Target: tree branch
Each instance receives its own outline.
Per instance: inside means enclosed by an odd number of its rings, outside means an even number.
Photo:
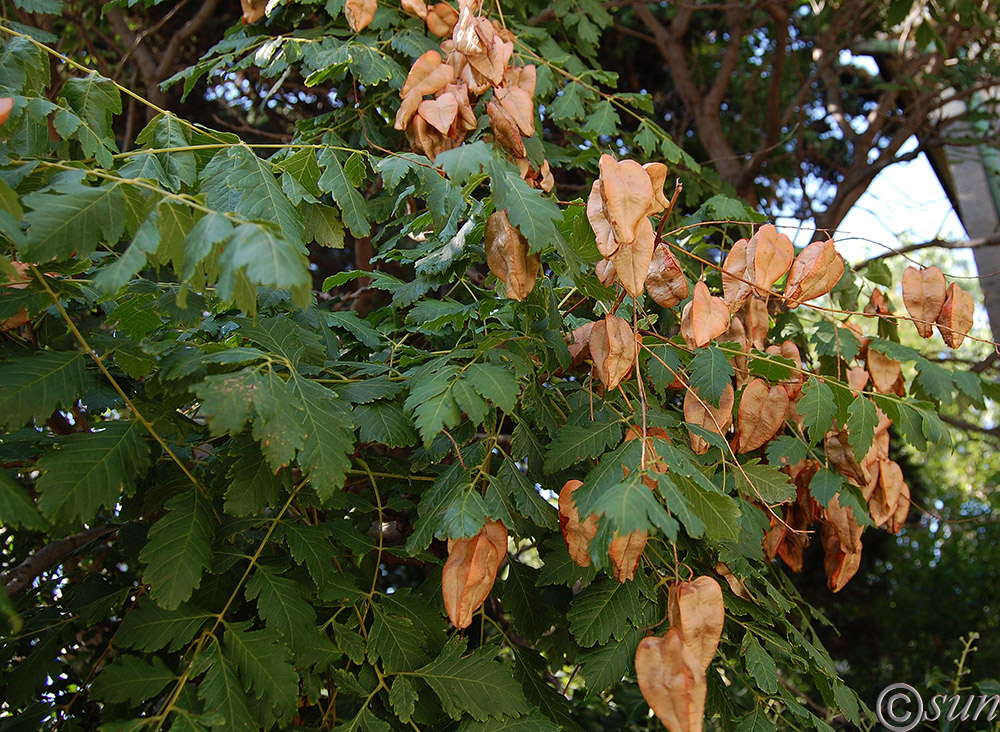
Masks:
[[[39,576],[60,563],[63,558],[85,545],[107,534],[118,530],[109,526],[88,529],[74,535],[47,545],[30,556],[14,568],[3,575],[0,579],[8,595],[12,596],[24,590]]]
[[[951,241],[938,238],[923,242],[892,249],[865,260],[853,266],[853,271],[859,271],[870,263],[928,248],[938,247],[946,249],[979,248],[1000,245],[1000,233],[991,236],[967,240]]]

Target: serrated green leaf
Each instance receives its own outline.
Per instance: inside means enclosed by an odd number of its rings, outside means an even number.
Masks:
[[[587,118],[585,123],[581,129],[583,133],[591,132],[600,136],[614,135],[619,128],[621,123],[620,117],[609,100],[605,99],[593,107],[593,111]]]
[[[658,606],[640,591],[642,580],[638,574],[635,580],[623,583],[609,578],[603,578],[581,592],[573,599],[568,616],[571,631],[577,643],[585,647],[608,643],[612,637],[619,641],[625,638],[627,632],[631,627],[643,628],[655,621],[658,615]]]
[[[794,361],[779,355],[769,354],[754,350],[748,358],[749,373],[772,382],[778,382],[790,380],[797,367]]]
[[[350,182],[340,161],[332,151],[325,149],[319,153],[319,165],[324,170],[318,182],[321,189],[331,194],[343,213],[343,221],[354,236],[359,237],[368,236],[371,232],[370,218],[367,204],[364,198]]]
[[[292,242],[303,242],[305,235],[304,223],[301,215],[288,199],[275,176],[275,168],[244,145],[236,145],[225,151],[232,163],[232,169],[227,179],[228,186],[241,194],[235,210],[250,219],[265,222],[272,222],[278,226],[283,239]]]
[[[394,674],[400,672],[412,671],[417,667],[427,662],[429,657],[426,649],[427,641],[425,634],[409,619],[398,615],[387,614],[378,604],[372,604],[373,619],[369,637],[369,655],[379,659],[386,673]]]
[[[54,524],[63,525],[91,521],[101,507],[113,508],[123,495],[131,495],[135,482],[143,477],[150,465],[149,448],[143,438],[145,429],[137,422],[124,421],[104,424],[101,432],[73,434],[67,437],[59,449],[45,454],[38,463],[38,468],[43,471],[36,484],[39,494],[38,507],[42,514]]]
[[[211,559],[211,543],[213,532],[213,520],[211,508],[206,499],[202,498],[197,489],[192,488],[171,498],[164,506],[167,511],[166,515],[154,523],[149,533],[149,541],[140,553],[139,559],[147,565],[142,580],[150,586],[152,597],[165,609],[175,609],[188,600],[194,590],[199,586],[203,569],[208,566]]]
[[[289,240],[269,229],[254,223],[245,223],[237,227],[227,239],[218,258],[220,273],[217,288],[218,295],[225,301],[234,300],[239,284],[239,275],[243,274],[252,283],[291,291],[295,302],[301,306],[307,305],[311,298],[311,281],[305,247],[297,240]]]
[[[736,728],[736,732],[775,732],[776,728],[775,724],[767,718],[763,704],[758,704],[751,713],[743,717],[739,720]]]
[[[620,640],[610,639],[605,643],[596,646],[580,655],[581,671],[586,681],[589,694],[598,694],[617,685],[622,679],[633,668],[636,649],[639,643],[646,634],[646,628],[628,627]]]
[[[413,444],[417,438],[413,422],[397,402],[383,400],[368,404],[361,404],[354,407],[354,414],[359,426],[360,442],[374,442],[384,444],[390,447],[405,447]]]
[[[164,151],[154,153],[166,174],[167,184],[171,190],[178,191],[182,185],[192,185],[197,179],[197,160],[193,151],[181,149],[191,146],[190,130],[177,117],[168,112],[157,115],[139,134],[136,139],[137,144]]]
[[[117,86],[110,80],[92,72],[83,77],[71,77],[66,80],[60,92],[60,102],[65,105],[55,116],[54,125],[63,137],[72,135],[78,140],[85,155],[93,156],[102,167],[109,168],[113,165],[113,154],[118,152],[112,125],[113,116],[122,112],[121,96]]]
[[[555,529],[558,524],[557,516],[555,508],[541,497],[535,487],[510,459],[504,461],[491,484],[495,486],[498,491],[512,497],[517,510],[536,525],[544,528]]]
[[[254,693],[257,698],[266,700],[279,719],[288,720],[298,707],[298,695],[299,679],[291,663],[291,656],[276,633],[267,629],[251,631],[249,622],[227,624],[226,632],[223,638],[223,646],[227,658],[231,659],[239,674]]]
[[[847,411],[849,415],[846,423],[846,427],[849,433],[849,443],[856,456],[860,459],[867,454],[874,438],[874,430],[878,423],[877,409],[872,401],[863,396],[859,395],[851,404]]]
[[[849,364],[857,357],[860,345],[854,333],[845,327],[838,327],[828,320],[822,320],[817,324],[816,329],[810,338],[817,356],[830,356],[841,359]]]
[[[4,470],[0,468],[0,524],[10,527],[21,527],[27,530],[45,531],[49,525],[39,512],[34,502],[23,488]]]
[[[579,463],[588,458],[593,458],[602,454],[609,448],[618,444],[622,437],[622,424],[613,421],[601,422],[588,422],[583,426],[567,424],[558,431],[552,441],[546,454],[544,469],[546,473],[553,473]]]
[[[690,369],[690,384],[700,397],[715,407],[719,406],[722,393],[726,386],[732,384],[732,378],[735,374],[733,367],[722,350],[714,346],[709,347],[698,350],[689,365]]]
[[[776,693],[778,685],[777,670],[774,661],[751,633],[747,632],[741,646],[741,653],[744,657],[744,664],[749,675],[754,679],[761,690],[767,693]]]
[[[500,588],[499,594],[505,613],[509,613],[516,630],[530,641],[536,641],[549,631],[558,621],[543,599],[537,587],[539,570],[513,560],[509,562],[507,574]]]
[[[253,434],[260,444],[262,452],[274,471],[290,464],[297,452],[303,449],[306,438],[304,403],[295,393],[292,378],[287,383],[275,371],[269,371],[260,378],[251,396],[255,414],[253,422]]]
[[[841,492],[843,485],[843,477],[838,473],[827,468],[822,468],[813,477],[809,484],[811,496],[823,507],[827,507],[834,496]]]
[[[799,438],[792,435],[779,435],[768,442],[766,448],[767,459],[770,464],[779,466],[783,465],[794,465],[808,457],[809,451],[809,445]]]
[[[338,212],[332,207],[316,203],[318,204],[304,204],[305,235],[307,240],[314,241],[320,245],[329,248],[340,249],[344,248],[345,238],[344,228]]]
[[[460,185],[467,183],[472,177],[481,173],[487,169],[494,156],[491,148],[483,140],[477,140],[440,153],[435,158],[434,163],[442,169],[452,181]]]
[[[617,534],[622,535],[637,531],[651,531],[654,527],[658,528],[672,541],[676,539],[678,528],[677,522],[670,516],[656,499],[654,493],[642,483],[640,472],[634,471],[624,481],[601,491],[592,491],[581,497],[576,503],[579,513],[584,516],[594,513],[603,515],[602,520]]]
[[[305,431],[304,441],[298,453],[299,460],[320,500],[328,500],[341,490],[346,472],[351,467],[350,456],[354,449],[355,442],[353,433],[355,422],[349,406],[335,392],[294,372],[289,382],[292,393],[301,407],[301,424]]]
[[[144,601],[126,615],[119,630],[117,642],[121,647],[134,649],[146,652],[154,652],[164,648],[169,652],[175,652],[189,643],[206,622],[215,615],[187,603],[173,610],[165,609],[151,601]]]
[[[198,696],[204,700],[206,711],[215,712],[222,716],[222,724],[212,727],[221,727],[230,732],[252,732],[260,727],[254,718],[248,703],[246,690],[238,677],[234,666],[231,661],[223,656],[218,642],[212,642],[196,659],[194,672],[204,676],[198,686]]]
[[[917,375],[915,381],[922,391],[931,398],[943,403],[949,403],[954,399],[955,386],[952,372],[926,359],[921,358],[917,361],[916,366]]]
[[[796,488],[791,482],[789,476],[781,471],[780,467],[775,465],[762,465],[757,457],[742,464],[742,470],[734,470],[734,476],[738,490],[752,500],[757,499],[771,505],[789,502],[796,498]]]
[[[302,597],[300,586],[297,582],[282,576],[269,567],[258,564],[245,586],[245,593],[248,600],[256,600],[259,613],[268,625],[283,635],[286,641],[296,655],[306,652],[319,646],[321,637],[316,630],[317,626],[315,611]]]
[[[469,716],[479,721],[499,717],[514,717],[529,711],[520,686],[514,679],[505,665],[494,660],[496,649],[488,646],[479,648],[467,656],[462,657],[466,644],[465,639],[456,635],[446,644],[437,658],[413,673],[430,686],[439,698],[446,713],[454,720]]]
[[[797,412],[801,416],[808,431],[809,440],[811,445],[817,445],[832,427],[832,421],[837,415],[837,407],[833,392],[826,383],[814,377],[810,377],[803,386],[802,395],[797,405]]]
[[[283,490],[290,486],[286,472],[275,474],[254,442],[245,436],[236,439],[232,453],[236,458],[231,464],[226,474],[227,485],[224,506],[226,513],[239,517],[262,513],[265,509],[276,505]]]
[[[736,540],[740,532],[739,523],[740,509],[736,502],[728,495],[707,490],[696,485],[686,478],[679,478],[674,481],[687,500],[692,510],[705,524],[705,537],[713,541]]]
[[[32,210],[25,215],[25,221],[29,226],[27,237],[21,249],[21,261],[45,262],[51,259],[66,260],[72,256],[85,257],[92,253],[102,241],[113,244],[119,241],[125,230],[125,200],[119,182],[93,187],[76,182],[61,185],[52,192],[35,192],[24,197],[23,202]]]
[[[263,381],[256,367],[249,367],[233,373],[208,377],[192,388],[201,401],[199,413],[208,419],[211,434],[218,435],[229,433],[234,434],[241,432],[250,414],[253,403],[253,397],[262,386]]]
[[[484,363],[474,363],[465,371],[466,375],[478,393],[505,412],[509,413],[514,411],[520,390],[518,386],[515,373],[510,369],[496,364]]]
[[[112,664],[105,666],[95,679],[90,689],[91,694],[96,698],[108,702],[131,702],[134,706],[154,697],[178,677],[164,663],[162,659],[154,656],[150,662],[133,655],[122,655]]]
[[[689,536],[693,538],[698,538],[702,536],[705,530],[705,524],[693,510],[690,504],[667,473],[654,473],[660,493],[663,497],[666,508],[674,514],[680,520]]]
[[[392,683],[389,694],[389,701],[394,711],[400,720],[405,724],[409,722],[412,716],[418,696],[413,684],[404,676],[397,676]]]
[[[294,522],[285,521],[280,524],[280,531],[296,564],[305,565],[319,589],[326,587],[328,583],[332,582],[337,572],[335,567],[336,553],[330,541],[330,530],[324,526],[315,526]]]

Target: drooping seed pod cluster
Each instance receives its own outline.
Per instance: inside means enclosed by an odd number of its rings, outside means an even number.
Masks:
[[[639,643],[635,656],[636,676],[641,693],[661,722],[672,732],[702,732],[707,686],[706,672],[717,649],[723,631],[725,612],[721,587],[715,580],[705,575],[689,582],[676,582],[670,589],[668,611],[670,627],[662,637],[648,636]]]

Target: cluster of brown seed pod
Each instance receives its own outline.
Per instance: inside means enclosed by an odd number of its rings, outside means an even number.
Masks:
[[[706,672],[717,649],[723,630],[725,614],[722,590],[712,577],[702,576],[688,582],[676,582],[670,587],[668,605],[669,628],[663,636],[648,636],[639,643],[635,657],[636,676],[641,692],[653,711],[670,732],[702,732],[707,687]]]
[[[473,0],[460,0],[458,12],[448,32],[451,36],[441,43],[442,54],[435,50],[427,51],[415,61],[401,90],[402,103],[395,119],[395,129],[405,130],[412,149],[433,159],[442,152],[459,146],[478,123],[475,108],[479,97],[492,89],[492,99],[485,104],[495,141],[509,152],[530,184],[548,191],[552,189],[553,181],[547,161],[536,169],[528,160],[523,138],[534,136],[534,97],[536,82],[536,66],[512,66],[514,35],[499,23],[480,14],[480,3]],[[410,3],[417,15],[421,9]],[[425,9],[427,19],[432,12]]]

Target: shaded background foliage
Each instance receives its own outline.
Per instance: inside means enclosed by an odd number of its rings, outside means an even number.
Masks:
[[[585,195],[594,174],[596,147],[630,149],[667,161],[686,184],[680,211],[687,221],[753,217],[734,197],[739,195],[769,215],[793,214],[819,229],[833,229],[881,168],[916,154],[899,150],[915,134],[926,148],[957,134],[954,120],[933,120],[930,113],[950,88],[967,95],[996,81],[996,20],[989,7],[960,2],[925,5],[897,2],[823,3],[815,13],[807,3],[675,4],[524,3],[504,10],[539,54],[571,77],[542,77],[544,153],[552,163],[561,199]],[[337,1],[279,4],[265,25],[242,28],[236,2],[39,3],[10,3],[7,20],[39,27],[57,50],[185,120],[262,145],[318,140],[332,125],[344,150],[398,149],[359,75],[372,74],[373,86],[398,78],[426,38],[412,22],[407,34],[393,38],[398,15],[381,16],[372,27],[389,56],[362,62],[333,58],[300,60],[335,20],[338,43],[348,38]],[[989,483],[998,468],[982,436],[958,437],[958,457],[944,447],[900,455],[917,502],[954,523],[914,512],[902,536],[868,538],[860,576],[832,601],[826,593],[817,556],[795,584],[840,630],[816,630],[835,658],[845,660],[844,676],[868,702],[890,680],[918,681],[959,651],[958,636],[972,630],[983,634],[971,665],[984,678],[1000,659],[990,602],[994,605],[996,534]],[[38,641],[17,675],[5,686],[6,703],[26,707],[55,701],[35,696],[43,685],[64,702],[90,674],[115,624],[101,623],[103,598],[126,598],[146,537],[132,518],[156,512],[178,486],[162,456],[154,462],[143,506],[122,504],[121,531],[89,557],[88,578],[64,599],[53,586],[51,608],[39,608],[36,625],[63,604],[81,620],[76,651],[62,655],[65,678],[57,681],[44,664],[69,638],[52,633]],[[112,320],[136,344],[175,318],[201,343],[224,342],[233,326],[222,312],[199,325],[201,305],[184,307],[173,294],[138,289],[119,302]],[[374,252],[406,248],[412,253],[374,265],[388,275],[410,280],[423,251],[383,233],[381,241],[341,230],[344,248],[309,246],[313,287],[346,268],[370,269]],[[582,727],[651,728],[634,685],[617,691],[614,705],[594,696],[573,711]],[[119,342],[117,364],[146,409],[183,404],[173,386],[154,381],[141,387],[142,350]],[[298,328],[279,336],[299,341],[284,355],[306,376],[338,347],[316,340],[314,310],[296,316]],[[402,289],[386,279],[388,291],[364,288],[358,279],[328,287],[338,312],[375,313]],[[127,98],[108,128],[122,153],[142,145],[136,138],[156,112]],[[485,305],[450,313],[428,307],[421,314],[435,323],[428,340],[451,349],[462,324],[490,318]],[[223,556],[198,590],[205,606],[222,605],[231,586],[236,558]],[[342,352],[355,361],[375,342],[369,329],[348,316],[336,317]],[[379,581],[381,588],[425,587],[424,570],[402,555]],[[486,268],[470,260],[432,274],[428,292],[444,294],[456,273],[482,283]],[[106,384],[84,378],[86,412],[125,407]],[[212,469],[222,485],[232,480],[249,445],[236,438]],[[736,226],[700,230],[693,244],[711,257],[738,235]],[[414,500],[403,489],[385,509],[402,538],[409,535]],[[380,192],[369,168],[346,154],[338,163],[372,201]],[[69,293],[74,320],[100,325],[97,293]],[[39,547],[36,535],[20,531],[4,537],[10,566]],[[540,300],[532,312],[536,337],[549,344],[562,337]],[[54,102],[67,80],[81,74],[53,57],[45,60],[53,79],[48,95]],[[51,310],[40,326],[41,339],[55,347],[73,347]],[[66,724],[93,729],[103,720],[98,704],[81,704]],[[374,572],[371,534],[352,538],[364,578]],[[257,306],[264,318],[286,314],[287,296],[267,291]],[[570,608],[568,588],[551,586],[543,594],[544,604],[564,613]],[[299,557],[291,534],[284,538],[302,574],[329,581],[306,557]],[[291,488],[286,470],[273,482],[253,483],[266,498]],[[378,457],[390,465],[413,431],[403,423],[401,438]],[[444,221],[459,192],[441,189],[436,219]],[[176,358],[173,379],[189,380],[203,368]],[[235,521],[224,531],[259,538],[263,527]],[[191,426],[159,415],[157,423],[182,436]],[[907,24],[912,45],[891,43],[900,23]],[[445,647],[425,617],[413,617],[439,648]],[[56,435],[74,431],[73,415],[49,427]],[[433,185],[408,169],[420,199]],[[386,204],[374,203],[373,216],[395,223]],[[417,465],[450,448],[440,438]],[[535,353],[556,369],[558,347]],[[566,638],[554,638],[539,649],[564,652]],[[277,336],[256,325],[256,345]],[[360,499],[367,478],[348,481]],[[311,43],[267,44],[294,35]],[[406,611],[386,600],[395,623]],[[669,136],[640,121],[647,113]],[[202,172],[212,153],[195,153]],[[851,55],[872,58],[876,68],[853,61]],[[397,316],[384,312],[376,318],[391,326]],[[594,86],[617,93],[616,106]],[[20,722],[30,728],[39,717],[26,713]],[[356,724],[381,729],[361,713]],[[987,405],[972,412],[989,424]],[[830,720],[843,725],[836,703]],[[81,274],[65,264],[59,274]],[[514,311],[509,325],[528,315]]]

